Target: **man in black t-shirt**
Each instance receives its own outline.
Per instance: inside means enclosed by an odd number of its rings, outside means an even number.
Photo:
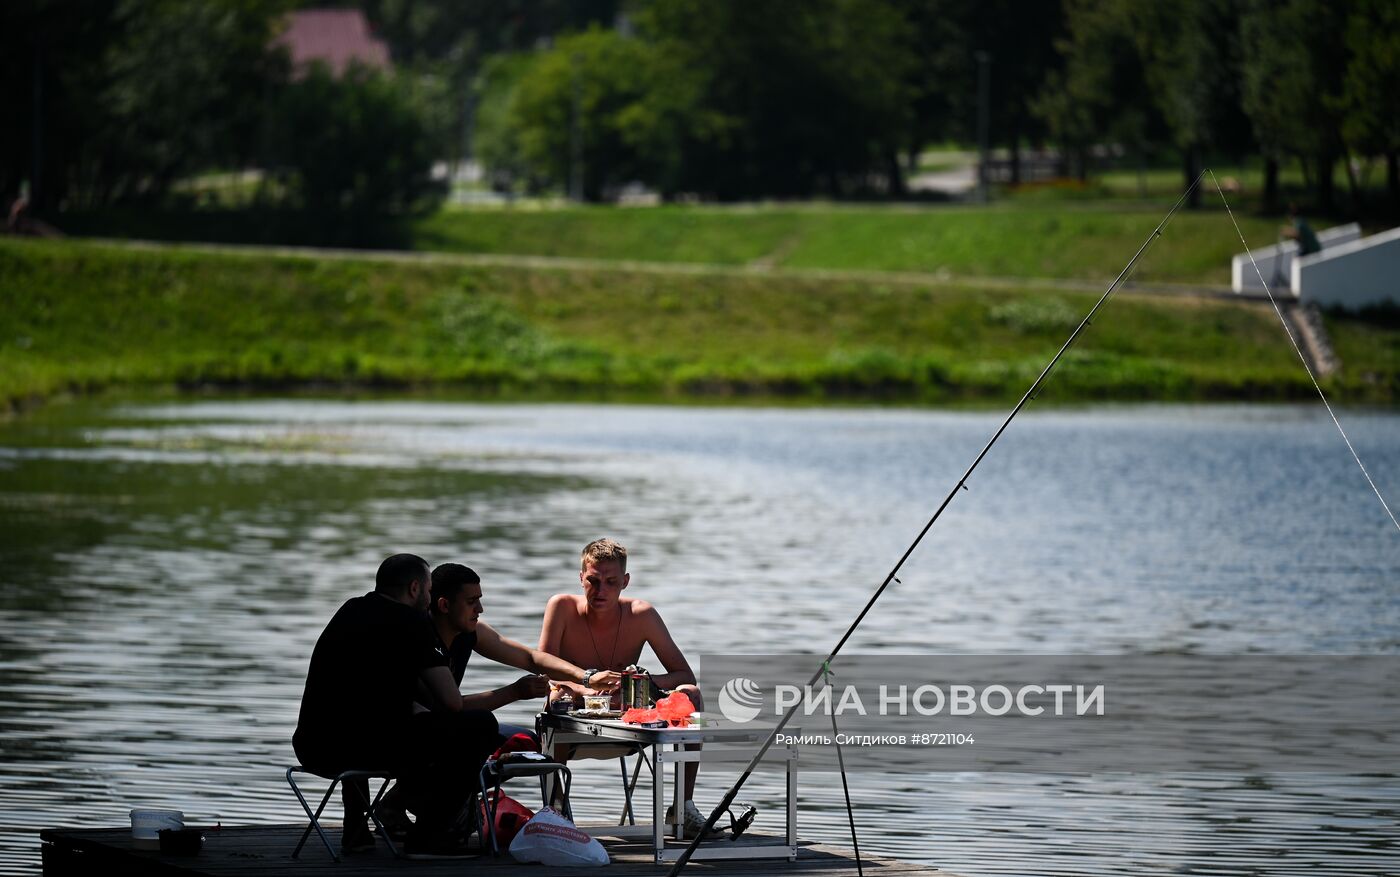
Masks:
[[[387,558],[378,570],[374,592],[346,601],[323,631],[313,651],[293,745],[304,767],[329,777],[349,769],[380,769],[397,773],[406,803],[419,817],[406,843],[409,857],[433,858],[465,855],[465,842],[451,833],[485,757],[496,747],[497,725],[490,712],[464,704],[426,612],[431,592],[428,563],[416,555],[400,554]],[[362,786],[343,790],[346,816],[341,848],[352,851],[373,846],[373,836],[366,827]],[[415,700],[427,700],[427,711],[415,706]]]
[[[481,579],[474,570],[461,564],[449,563],[437,566],[431,573],[431,623],[434,639],[446,662],[455,685],[460,686],[473,651],[493,661],[530,672],[508,685],[462,696],[463,703],[470,708],[492,710],[518,701],[541,698],[541,707],[550,687],[546,677],[592,686],[600,690],[612,690],[620,683],[620,674],[614,671],[584,670],[558,657],[502,636],[479,617],[483,613]],[[404,810],[405,800],[401,794],[391,791],[380,803],[380,819],[391,832],[408,824]],[[531,729],[512,725],[499,725],[499,743],[517,732],[535,736]],[[420,702],[428,697],[425,691],[420,693]]]

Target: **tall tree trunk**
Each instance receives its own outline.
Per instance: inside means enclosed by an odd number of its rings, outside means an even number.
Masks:
[[[898,151],[892,148],[887,151],[886,155],[888,194],[895,196],[902,197],[908,193]]]
[[[46,169],[43,162],[46,145],[43,136],[44,131],[43,54],[43,47],[35,40],[32,70],[32,120],[31,167],[29,201],[31,212],[36,213],[44,210],[49,193],[45,178]]]
[[[1019,132],[1014,122],[1010,134],[1010,182],[1013,187],[1018,185],[1021,181],[1021,156],[1019,146]]]
[[[1184,186],[1191,186],[1195,182],[1199,172],[1198,148],[1193,145],[1184,150],[1183,155]],[[1192,209],[1199,208],[1201,201],[1201,187],[1197,186],[1190,189],[1188,197],[1187,206]]]
[[[1387,187],[1392,209],[1400,211],[1400,150],[1391,149],[1386,156],[1387,178]]]
[[[1263,198],[1263,209],[1266,214],[1273,214],[1278,212],[1279,186],[1279,160],[1275,157],[1271,156],[1266,159]]]
[[[1355,165],[1350,150],[1343,148],[1343,158],[1351,200],[1350,213],[1355,216],[1361,210],[1363,195],[1357,177]]]
[[[1330,154],[1322,154],[1317,157],[1317,194],[1318,202],[1317,213],[1329,213],[1333,212],[1335,205],[1334,176],[1334,157]]]

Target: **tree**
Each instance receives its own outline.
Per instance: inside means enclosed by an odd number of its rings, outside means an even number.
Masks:
[[[519,76],[501,127],[483,135],[499,160],[504,152],[495,145],[512,144],[532,176],[562,184],[578,163],[587,197],[598,198],[611,185],[638,178],[669,196],[686,191],[720,199],[866,191],[899,175],[897,151],[907,139],[908,91],[905,79],[911,53],[898,11],[883,0],[822,0],[792,5],[690,0],[659,0],[640,10],[635,37],[599,29],[561,40]]]
[[[288,192],[291,205],[307,211],[323,222],[335,221],[334,217],[373,217],[431,206],[442,195],[442,186],[432,179],[432,165],[441,152],[444,136],[442,118],[433,111],[443,105],[440,94],[433,92],[434,81],[383,73],[354,64],[338,79],[322,64],[317,63],[302,80],[288,85],[277,99],[271,122],[270,167]]]
[[[475,107],[474,154],[490,175],[493,188],[509,191],[522,183],[527,190],[536,191],[548,185],[550,180],[535,175],[530,165],[523,157],[518,137],[519,133],[511,114],[517,87],[538,59],[538,54],[523,53],[499,53],[486,59],[474,84],[473,102]]]
[[[1069,153],[1078,176],[1085,177],[1087,150],[1096,143],[1115,142],[1131,146],[1141,156],[1164,135],[1164,127],[1148,89],[1133,36],[1134,18],[1127,4],[1070,0],[1065,4],[1066,35],[1055,42],[1064,63],[1060,69],[1049,71],[1044,87],[1033,103],[1033,112],[1046,122],[1051,134]]]
[[[1368,154],[1386,156],[1387,192],[1392,210],[1400,211],[1400,5],[1390,0],[1353,0],[1346,25],[1345,46],[1350,58],[1342,85],[1343,136],[1348,143]]]
[[[102,63],[103,48],[113,37],[116,2],[83,2],[79,0],[15,0],[0,4],[0,91],[6,111],[5,124],[0,125],[0,199],[16,195],[23,181],[30,183],[32,209],[42,213],[62,201],[75,175],[75,157],[84,142],[103,124],[104,116],[98,97],[105,79]]]
[[[116,16],[124,37],[108,45],[104,66],[109,80],[100,100],[108,115],[108,127],[92,145],[103,152],[101,159],[125,169],[123,177],[109,180],[116,197],[137,194],[160,198],[179,175],[221,164],[240,164],[253,154],[261,113],[260,100],[286,73],[277,55],[268,48],[285,4],[268,0],[223,0],[207,3],[188,3],[181,0],[123,0]]]
[[[1234,36],[1238,31],[1236,0],[1186,0],[1168,5],[1142,0],[1132,3],[1136,41],[1148,88],[1182,157],[1184,183],[1189,186],[1201,172],[1203,154],[1207,148],[1224,148],[1241,155],[1248,145],[1248,133],[1239,113],[1238,63]],[[1198,206],[1201,194],[1201,187],[1193,188],[1188,204]]]
[[[628,134],[637,119],[628,110],[648,91],[651,49],[640,41],[594,27],[589,32],[560,39],[555,48],[539,55],[520,76],[509,98],[499,129],[487,134],[488,143],[506,145],[517,153],[514,159],[503,149],[487,151],[498,161],[517,161],[527,177],[546,184],[577,185],[587,201],[600,201],[608,191],[635,179],[654,179]]]
[[[1007,146],[1011,153],[1011,183],[1020,182],[1020,146],[1023,138],[1039,139],[1046,131],[1043,121],[1032,111],[1047,77],[1054,74],[1059,64],[1054,42],[1063,32],[1064,15],[1060,0],[1041,0],[1032,4],[1013,0],[983,0],[973,3],[967,29],[971,49],[986,51],[991,55],[989,72],[992,110],[989,120],[989,144]],[[968,81],[976,81],[974,71]]]
[[[698,130],[669,130],[659,137],[679,158],[674,188],[729,199],[764,195],[798,197],[824,192],[835,194],[866,189],[879,170],[888,172],[899,147],[907,138],[910,95],[906,79],[914,54],[898,7],[884,0],[813,0],[799,4],[748,3],[740,0],[657,0],[638,14],[638,32],[656,44],[668,83],[676,84],[705,122]],[[672,118],[675,112],[654,112],[651,117],[658,120]],[[646,105],[664,108],[667,100],[660,96]]]
[[[466,49],[479,61],[492,54],[530,49],[540,41],[561,34],[584,30],[594,24],[611,25],[621,8],[620,0],[359,0],[358,5],[391,47],[396,62],[403,64],[440,61]]]
[[[1007,0],[930,0],[926,2],[897,4],[913,49],[911,63],[906,67],[912,116],[908,121],[909,151],[915,154],[927,143],[943,140],[977,141],[979,53],[987,54],[990,98],[988,137],[991,146],[1005,146],[1010,150],[1012,183],[1020,181],[1020,147],[1024,141],[1040,141],[1047,132],[1045,121],[1033,108],[1049,76],[1053,76],[1063,60],[1056,50],[1056,40],[1063,31],[1065,17],[1060,0],[1030,3]]]
[[[260,115],[259,103],[283,71],[268,44],[286,3],[281,0],[215,0],[197,4],[171,0],[92,2],[69,0],[24,0],[0,6],[5,61],[4,94],[17,123],[3,152],[5,189],[39,165],[37,206],[42,209],[65,201],[85,207],[136,197],[160,198],[179,174],[244,159],[251,152]]]
[[[1276,209],[1278,161],[1290,155],[1301,158],[1317,196],[1319,209],[1330,210],[1333,206],[1333,166],[1342,149],[1340,129],[1341,78],[1345,69],[1344,13],[1309,0],[1251,0],[1240,20],[1242,60],[1242,104],[1267,162],[1266,209]]]
[[[914,49],[913,60],[906,73],[911,112],[905,146],[912,164],[926,144],[950,140],[975,141],[975,104],[976,68],[969,35],[969,2],[965,0],[930,0],[926,2],[905,4],[902,9]]]
[[[397,66],[441,78],[445,84],[444,99],[457,135],[443,157],[462,158],[476,150],[477,112],[476,100],[483,83],[477,80],[491,56],[529,50],[559,34],[582,30],[594,24],[610,25],[618,16],[621,0],[359,0],[359,5],[379,33],[388,41]]]

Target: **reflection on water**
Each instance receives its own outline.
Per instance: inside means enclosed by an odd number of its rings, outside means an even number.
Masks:
[[[632,548],[633,591],[658,603],[686,652],[826,651],[999,422],[995,414],[319,402],[300,401],[55,407],[0,429],[0,872],[35,868],[40,826],[123,824],[131,806],[175,806],[191,821],[290,822],[298,810],[281,782],[309,650],[325,621],[345,598],[369,589],[379,559],[396,550],[470,563],[484,574],[487,618],[508,635],[533,642],[544,598],[575,583],[575,553],[588,539],[610,533]],[[1009,430],[848,647],[849,652],[1055,652],[1400,653],[1400,542],[1326,418],[1304,408],[1169,408],[1029,413]],[[1400,785],[1388,764],[1372,777],[1187,773],[1080,777],[1006,774],[860,775],[852,786],[864,849],[972,874],[1305,873],[1393,874],[1400,870]],[[1348,413],[1347,427],[1383,492],[1400,497],[1400,416]],[[801,785],[803,837],[848,845],[839,786],[824,779]],[[614,765],[583,767],[575,787],[581,811],[612,816]],[[744,793],[776,829],[781,791],[775,777],[759,776]],[[468,687],[501,685],[517,672],[474,661]],[[718,799],[722,782],[702,779],[701,807]],[[502,710],[504,720],[528,722],[528,707]]]

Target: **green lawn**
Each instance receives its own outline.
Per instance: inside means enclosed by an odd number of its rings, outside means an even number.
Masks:
[[[795,229],[791,212],[763,209],[735,210],[689,207],[526,207],[446,208],[413,223],[411,237],[413,248],[424,251],[555,256],[617,260],[708,263],[742,265],[772,252]]]
[[[972,288],[956,282],[887,285],[786,276],[677,275],[607,270],[543,270],[131,249],[72,241],[43,242],[0,239],[0,281],[7,303],[0,315],[0,398],[10,402],[64,391],[116,386],[228,384],[273,387],[312,383],[399,387],[448,384],[513,397],[698,399],[744,395],[764,398],[894,400],[931,404],[1016,398],[1093,301],[1093,295]],[[1046,400],[1259,399],[1306,398],[1311,390],[1270,309],[1237,302],[1119,295],[1101,315],[1046,389]],[[1400,388],[1400,329],[1348,321],[1338,329],[1338,347],[1348,370],[1332,387],[1345,400],[1392,401]]]
[[[741,265],[761,259],[775,267],[940,273],[973,277],[1040,277],[1102,281],[1114,277],[1166,212],[1162,207],[1058,204],[915,208],[831,206],[739,208],[676,206],[649,208],[576,207],[522,210],[503,208],[441,211],[414,224],[410,238],[419,250]],[[1223,211],[1179,212],[1136,274],[1140,280],[1223,285],[1229,282],[1229,259],[1242,245]],[[1277,239],[1277,221],[1239,216],[1250,246],[1270,245]]]
[[[727,206],[667,205],[652,207],[564,206],[447,207],[421,217],[337,229],[293,214],[207,209],[173,213],[127,208],[96,214],[59,216],[56,223],[71,234],[187,241],[310,244],[349,239],[364,247],[441,252],[780,268],[915,272],[962,277],[1052,278],[1098,284],[1115,276],[1166,212],[1168,203],[1063,199],[1056,189],[1030,190],[988,206],[920,206],[812,204]],[[1243,249],[1238,236],[1219,204],[1208,195],[1205,209],[1179,212],[1137,271],[1141,281],[1228,285],[1230,257]],[[1280,221],[1236,210],[1248,243],[1255,247],[1276,243]]]

